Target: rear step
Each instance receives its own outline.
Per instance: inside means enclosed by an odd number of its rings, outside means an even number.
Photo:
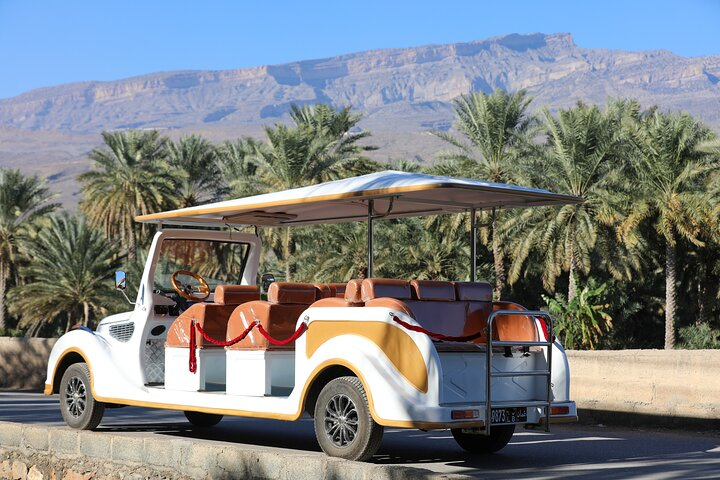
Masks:
[[[485,432],[486,436],[490,434],[492,422],[492,408],[501,408],[544,407],[545,411],[545,431],[549,431],[552,396],[551,372],[552,358],[553,321],[548,312],[540,311],[499,310],[491,313],[486,326],[486,379]],[[547,341],[492,341],[492,325],[496,317],[505,315],[517,315],[546,318],[548,324]],[[513,347],[530,347],[534,346],[547,347],[547,369],[519,372],[501,371],[493,372],[492,363],[493,353],[492,346]],[[504,401],[492,402],[491,385],[493,378],[530,377],[534,376],[546,376],[546,400],[521,401]]]

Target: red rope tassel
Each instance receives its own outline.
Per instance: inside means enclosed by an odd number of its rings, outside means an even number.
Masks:
[[[196,351],[196,345],[195,330],[196,324],[194,319],[191,319],[191,322],[189,336],[189,370],[191,373],[195,373],[197,369]]]
[[[432,338],[439,340],[450,341],[465,342],[473,340],[482,336],[484,334],[483,330],[474,334],[463,336],[449,336],[429,331],[422,327],[409,324],[410,323],[405,322],[396,316],[393,316],[393,320],[408,330],[426,334]]]
[[[292,336],[284,340],[277,340],[270,336],[268,332],[258,323],[257,326],[259,331],[268,341],[274,345],[281,346],[286,345],[294,341],[302,335],[307,329],[307,325],[303,322],[293,334]]]

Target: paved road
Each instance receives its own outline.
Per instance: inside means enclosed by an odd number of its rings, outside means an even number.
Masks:
[[[635,430],[577,425],[554,426],[552,433],[522,430],[516,433],[509,445],[499,453],[486,456],[468,455],[461,450],[447,431],[423,432],[415,430],[386,429],[381,449],[372,461],[376,463],[414,466],[444,473],[459,473],[492,479],[545,479],[584,478],[621,479],[631,478],[656,479],[681,478],[685,479],[720,478],[720,436],[717,432],[685,433],[654,430]],[[180,412],[128,407],[107,410],[100,429],[130,435],[162,435],[246,444],[251,448],[290,449],[321,453],[314,437],[312,421],[308,418],[297,422],[267,421],[227,417],[216,427],[207,432],[193,430]],[[58,406],[57,396],[47,398],[41,394],[0,391],[0,420],[49,425],[63,425]]]

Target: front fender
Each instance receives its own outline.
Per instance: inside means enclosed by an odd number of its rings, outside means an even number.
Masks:
[[[58,339],[51,352],[48,362],[44,393],[48,395],[58,392],[60,381],[65,370],[73,363],[82,362],[86,363],[90,371],[91,390],[94,398],[112,397],[114,392],[123,391],[128,391],[131,387],[129,380],[122,372],[118,370],[113,360],[110,346],[104,338],[91,331],[83,329],[77,329],[67,333]]]

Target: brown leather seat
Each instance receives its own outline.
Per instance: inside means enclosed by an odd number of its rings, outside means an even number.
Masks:
[[[347,285],[346,283],[329,283],[328,286],[333,289],[335,290],[335,296],[339,298],[345,298],[345,293]]]
[[[318,300],[311,305],[313,307],[352,307],[363,306],[361,294],[361,280],[353,279],[348,282],[348,284],[327,284],[331,286],[342,285],[343,296],[329,297],[322,298]],[[335,287],[337,292],[337,287]]]
[[[335,288],[329,284],[325,284],[319,283],[313,285],[316,291],[316,301],[325,298],[332,298],[336,297],[336,293]]]
[[[254,301],[242,304],[233,311],[229,321],[225,339],[230,340],[240,335],[251,323],[258,321],[271,336],[280,340],[290,337],[295,331],[297,322],[302,313],[316,300],[316,289],[313,284],[281,282],[275,282],[270,285],[268,293],[268,301]],[[255,350],[294,349],[294,342],[286,346],[277,346],[273,345],[255,329],[250,334],[237,344],[227,347],[231,350]]]
[[[211,337],[220,341],[225,340],[228,321],[232,313],[239,304],[260,299],[260,291],[258,286],[234,285],[218,285],[214,291],[214,303],[198,303],[193,305],[180,315],[173,323],[169,329],[165,346],[189,348],[189,337],[192,319]],[[196,344],[198,348],[218,348],[217,346],[204,340],[202,335],[196,334]]]

